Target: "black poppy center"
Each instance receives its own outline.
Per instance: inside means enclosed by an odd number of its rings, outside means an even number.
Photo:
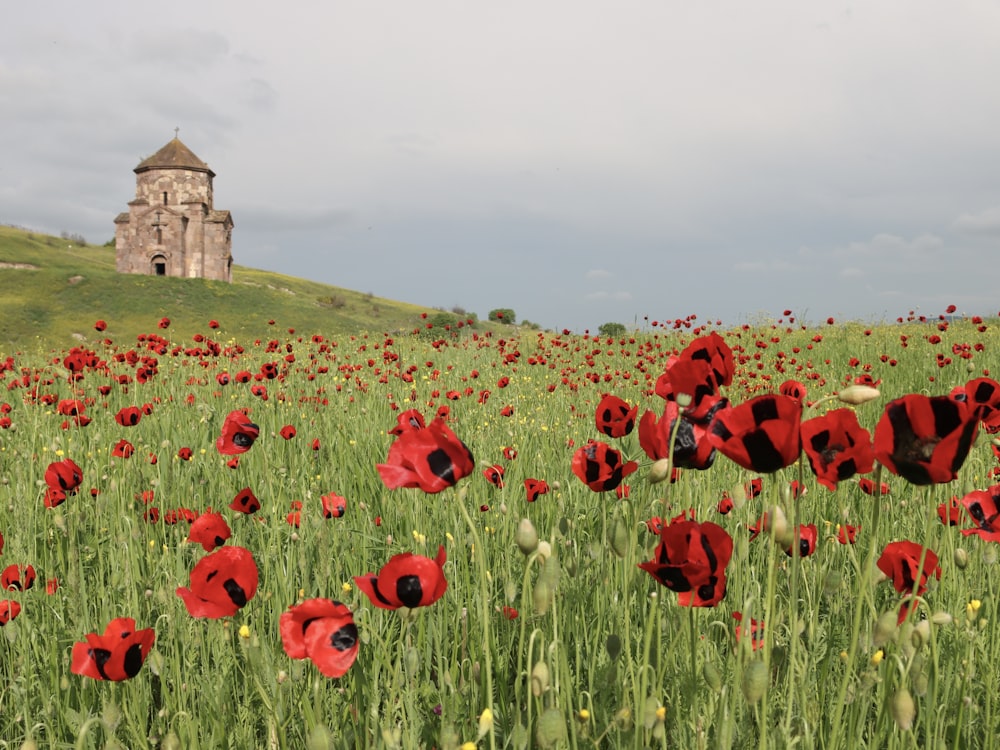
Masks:
[[[233,579],[229,578],[223,582],[223,587],[231,601],[238,607],[242,608],[247,602],[247,597],[242,587]]]
[[[253,445],[254,439],[253,437],[247,434],[238,432],[233,436],[232,441],[235,446],[248,448]]]
[[[136,643],[129,647],[124,656],[123,668],[128,678],[134,677],[139,671],[143,663],[142,649],[140,643]]]
[[[415,575],[406,575],[399,578],[396,585],[396,594],[399,601],[404,605],[410,608],[414,608],[420,605],[423,594],[422,585],[419,576]]]
[[[346,651],[353,647],[357,642],[358,638],[358,631],[355,623],[350,623],[336,630],[330,637],[330,645],[339,651]]]

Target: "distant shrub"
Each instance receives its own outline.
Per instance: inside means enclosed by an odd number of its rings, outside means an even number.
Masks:
[[[342,296],[338,294],[318,298],[318,301],[321,306],[334,309],[339,309],[345,307],[347,303],[346,299]]]
[[[626,329],[625,325],[617,322],[606,322],[599,327],[598,334],[604,337],[618,337],[623,335],[626,333]]]
[[[540,324],[534,322],[526,319],[520,324],[522,328],[526,328],[532,330],[538,330],[541,328]]]
[[[514,309],[504,308],[492,309],[488,314],[488,319],[495,322],[500,322],[511,325],[516,324],[516,317]]]
[[[88,241],[79,233],[69,233],[64,231],[59,235],[63,239],[69,241],[77,245],[86,246]]]

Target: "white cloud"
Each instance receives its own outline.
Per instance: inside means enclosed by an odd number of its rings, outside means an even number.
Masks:
[[[983,210],[977,213],[963,213],[955,222],[955,226],[959,231],[971,234],[1000,235],[1000,204]]]
[[[586,272],[585,277],[589,280],[593,280],[610,278],[613,274],[609,271],[602,269],[591,269]]]

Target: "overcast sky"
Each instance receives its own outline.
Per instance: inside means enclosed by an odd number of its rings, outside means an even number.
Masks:
[[[912,309],[934,316],[952,303],[962,312],[995,315],[1000,308],[1000,4],[992,0],[872,0],[848,5],[787,0],[583,0],[271,2],[252,0],[172,0],[168,3],[36,1],[4,4],[0,38],[0,221],[41,231],[78,233],[97,244],[114,237],[113,219],[135,195],[134,167],[180,132],[180,139],[215,171],[215,208],[233,212],[235,262],[432,307],[461,306],[482,316],[499,306],[547,327],[582,331],[612,320],[630,325],[691,315],[737,323],[792,308],[804,319],[894,319]]]

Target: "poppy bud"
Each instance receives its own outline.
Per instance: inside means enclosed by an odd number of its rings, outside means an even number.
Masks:
[[[706,683],[713,692],[717,693],[721,692],[722,684],[722,677],[720,671],[712,662],[706,661],[703,666],[703,676]]]
[[[478,739],[481,739],[492,731],[494,722],[492,710],[488,707],[484,708],[478,719]]]
[[[926,620],[921,620],[915,625],[911,634],[911,641],[915,649],[920,649],[924,645],[930,641],[930,621]]]
[[[661,458],[653,463],[647,476],[647,481],[651,484],[657,484],[663,481],[670,475],[671,467],[671,461],[667,458]]]
[[[544,748],[559,746],[567,741],[568,737],[567,733],[566,722],[559,709],[553,707],[545,710],[539,717],[537,725],[535,738],[538,745]]]
[[[520,521],[515,533],[515,541],[522,554],[528,556],[538,548],[539,542],[537,531],[529,519],[525,518]]]
[[[891,699],[890,707],[893,719],[899,728],[904,731],[909,731],[912,727],[916,712],[915,703],[908,689],[902,687]]]
[[[793,533],[786,516],[780,506],[772,506],[767,513],[764,525],[764,531],[778,544],[783,547],[788,547],[793,540]]]
[[[628,529],[622,519],[617,518],[608,538],[613,552],[620,558],[625,558],[628,547]]]
[[[754,704],[762,698],[766,690],[768,678],[767,668],[764,662],[759,660],[753,660],[745,668],[741,682],[741,689],[745,698],[750,704]]]
[[[691,405],[693,399],[691,395],[686,393],[677,393],[674,400],[680,408],[684,409]]]
[[[963,548],[960,547],[955,549],[954,556],[954,562],[957,568],[964,570],[968,564],[968,552]]]
[[[175,732],[171,731],[163,738],[160,747],[164,750],[179,750],[182,746],[178,736]]]
[[[941,611],[934,613],[931,617],[931,621],[934,625],[941,626],[951,625],[954,621],[954,617],[948,612]]]
[[[536,698],[539,697],[548,690],[550,678],[548,666],[543,660],[536,663],[531,672],[531,689],[532,693]]]
[[[859,405],[880,397],[880,392],[876,389],[869,386],[858,384],[853,384],[843,389],[837,393],[837,397],[841,402],[853,405]]]
[[[538,580],[533,589],[532,596],[534,607],[536,614],[543,615],[547,612],[552,599],[552,593],[550,587],[542,580]]]
[[[898,616],[895,611],[887,611],[880,616],[875,625],[872,640],[873,644],[876,648],[880,648],[887,643],[895,638],[897,630]]]
[[[550,543],[546,540],[542,540],[538,543],[537,552],[539,559],[544,562],[546,560],[551,557],[552,552]]]
[[[334,746],[333,736],[328,728],[321,724],[317,724],[307,738],[307,750],[332,750]]]

